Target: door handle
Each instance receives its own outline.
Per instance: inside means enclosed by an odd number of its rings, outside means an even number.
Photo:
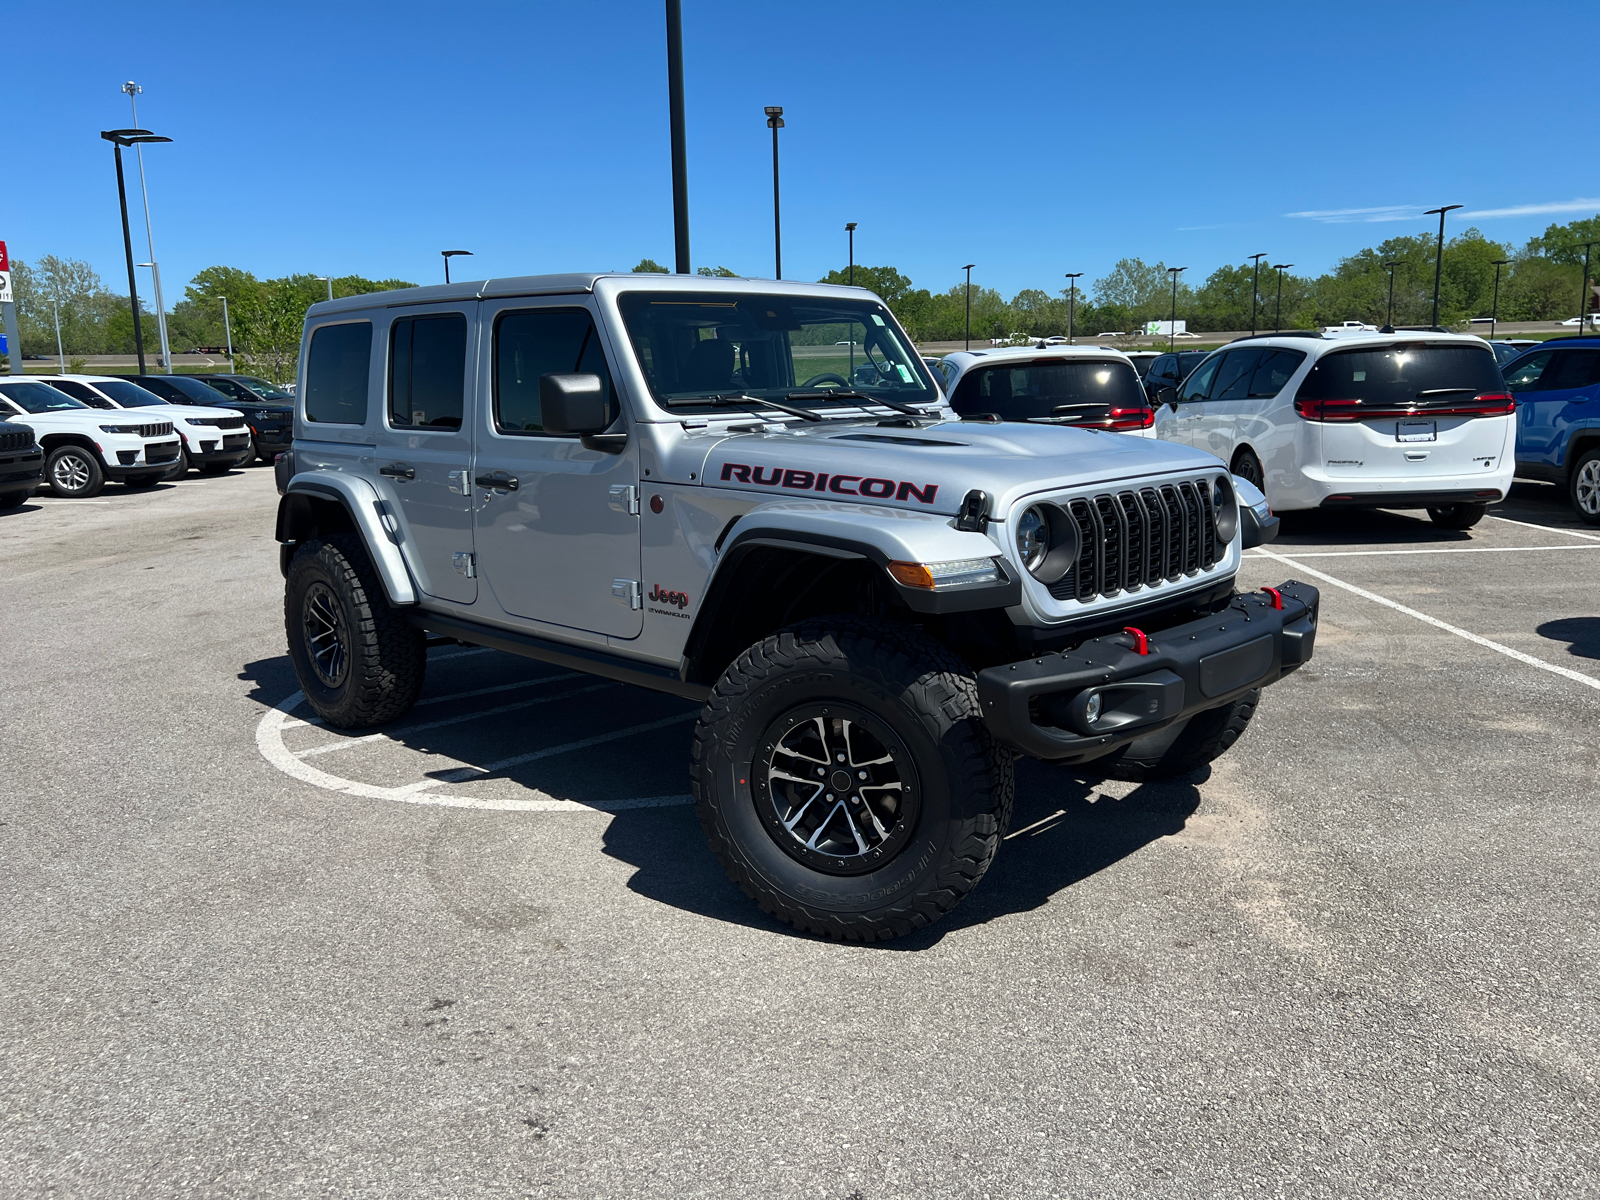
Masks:
[[[413,480],[415,476],[415,470],[407,464],[397,462],[384,465],[379,468],[379,474],[385,476],[401,479]]]
[[[503,472],[475,476],[475,484],[481,488],[511,492],[518,490],[519,484],[518,479]]]

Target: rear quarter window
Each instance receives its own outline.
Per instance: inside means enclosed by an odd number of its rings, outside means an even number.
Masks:
[[[372,324],[366,320],[318,327],[312,334],[307,360],[305,415],[307,421],[334,424],[362,425],[366,423],[372,337]]]

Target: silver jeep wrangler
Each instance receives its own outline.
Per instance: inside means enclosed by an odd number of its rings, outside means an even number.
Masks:
[[[804,930],[852,940],[886,939],[927,925],[958,904],[991,864],[1011,814],[1017,753],[1138,780],[1191,771],[1229,749],[1251,719],[1262,688],[1311,658],[1319,593],[1303,583],[1242,595],[1233,588],[1242,549],[1276,530],[1261,496],[1201,451],[1107,431],[956,416],[889,308],[866,290],[768,281],[587,274],[503,279],[359,296],[314,305],[304,324],[292,452],[279,457],[279,538],[290,658],[310,704],[330,726],[355,729],[396,719],[419,698],[429,636],[495,648],[703,702],[689,765],[699,818],[728,875],[769,913]]]

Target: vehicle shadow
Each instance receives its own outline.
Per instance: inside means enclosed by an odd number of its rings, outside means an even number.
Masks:
[[[1568,652],[1571,656],[1600,660],[1600,617],[1571,617],[1545,622],[1535,629],[1539,635],[1550,640],[1568,643]]]
[[[1319,509],[1280,513],[1280,533],[1269,549],[1291,553],[1296,548],[1316,548],[1332,546],[1447,544],[1472,540],[1471,531],[1449,530],[1433,524],[1424,511],[1398,510],[1326,510]]]

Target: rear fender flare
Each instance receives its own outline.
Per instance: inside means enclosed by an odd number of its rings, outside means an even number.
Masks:
[[[333,503],[342,507],[356,533],[361,537],[391,605],[398,606],[415,605],[418,601],[417,588],[407,568],[399,544],[399,524],[388,503],[366,480],[332,471],[292,477],[279,504],[276,537],[287,548],[315,533],[317,505]]]

